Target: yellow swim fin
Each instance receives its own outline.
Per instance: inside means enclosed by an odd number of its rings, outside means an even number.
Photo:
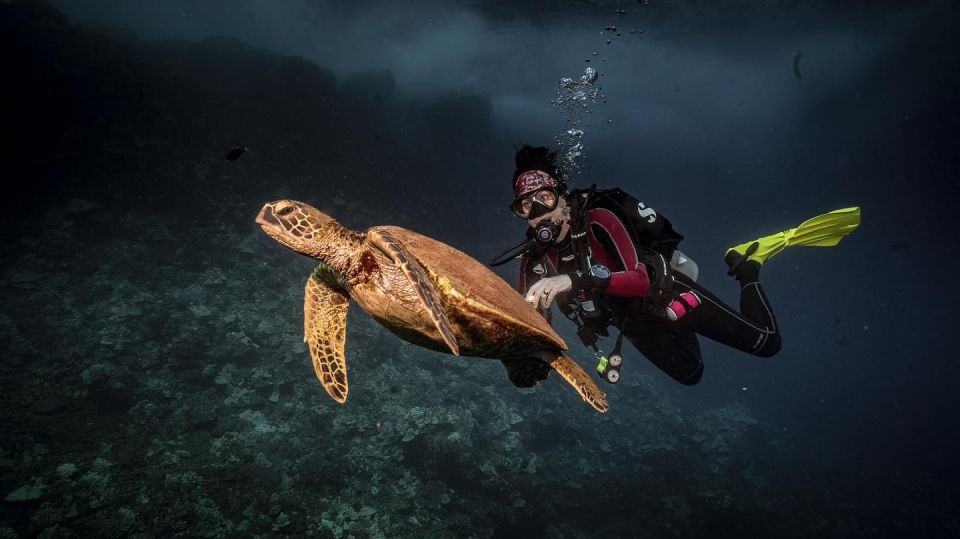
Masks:
[[[734,274],[744,260],[754,260],[761,264],[788,246],[806,246],[829,247],[837,245],[840,240],[859,226],[861,216],[859,206],[837,210],[808,219],[797,227],[735,246],[727,250],[727,260],[731,267],[730,274]]]

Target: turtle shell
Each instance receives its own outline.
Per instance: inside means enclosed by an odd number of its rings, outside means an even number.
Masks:
[[[404,248],[413,255],[428,274],[445,302],[444,310],[453,324],[461,346],[477,355],[504,359],[524,357],[543,349],[566,350],[568,346],[533,306],[526,302],[521,294],[484,265],[456,248],[418,233],[396,226],[378,227],[387,231],[403,244]]]

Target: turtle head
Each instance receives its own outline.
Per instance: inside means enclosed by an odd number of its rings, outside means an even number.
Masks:
[[[334,219],[305,203],[285,199],[266,203],[256,217],[256,221],[268,235],[289,248],[307,256],[322,259],[329,246],[325,245],[331,241],[330,228],[341,228]]]

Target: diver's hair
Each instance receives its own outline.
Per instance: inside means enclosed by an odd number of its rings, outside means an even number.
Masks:
[[[540,170],[546,172],[555,178],[558,182],[561,191],[565,193],[567,189],[563,171],[555,162],[557,152],[553,151],[546,147],[541,146],[535,147],[521,143],[516,153],[515,160],[516,169],[514,171],[511,183],[511,189],[514,187],[519,176],[523,173],[530,170]]]

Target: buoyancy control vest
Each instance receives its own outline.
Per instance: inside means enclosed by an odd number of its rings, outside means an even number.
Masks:
[[[567,200],[571,208],[571,239],[581,272],[591,273],[592,261],[587,238],[587,216],[591,210],[603,208],[610,211],[619,218],[626,228],[632,242],[637,248],[640,261],[646,265],[651,284],[648,295],[649,303],[655,308],[664,306],[672,296],[673,272],[671,261],[680,259],[676,254],[678,245],[684,237],[674,230],[671,223],[652,208],[620,189],[598,190],[593,185],[590,189],[576,190],[568,195]]]

